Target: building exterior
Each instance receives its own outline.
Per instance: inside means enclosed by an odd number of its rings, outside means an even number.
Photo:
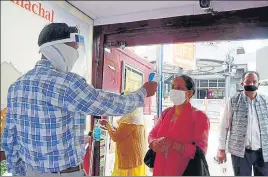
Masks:
[[[268,79],[268,72],[265,68],[267,61],[267,54],[268,40],[253,40],[249,41],[235,41],[213,42],[203,42],[194,44],[194,55],[195,69],[185,69],[171,62],[174,57],[174,51],[171,50],[173,44],[164,45],[163,68],[164,87],[162,96],[167,97],[171,87],[171,82],[175,75],[186,74],[190,76],[195,80],[196,86],[196,93],[194,98],[199,99],[221,99],[230,97],[243,89],[241,85],[241,78],[244,72],[250,70],[259,72],[261,76],[261,79]],[[160,56],[159,47],[155,46],[150,46],[132,47],[131,49],[146,60],[150,61],[156,69],[156,62]]]

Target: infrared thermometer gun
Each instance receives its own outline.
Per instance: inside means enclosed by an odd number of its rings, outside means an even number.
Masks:
[[[159,82],[159,75],[155,72],[151,72],[149,75],[148,81],[151,82]]]

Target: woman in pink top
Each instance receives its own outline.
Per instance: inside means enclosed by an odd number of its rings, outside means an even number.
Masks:
[[[162,114],[157,123],[152,130],[149,135],[149,147],[155,151],[156,155],[153,172],[153,176],[181,176],[187,167],[190,160],[194,158],[197,145],[203,150],[204,154],[206,154],[208,142],[208,135],[210,126],[210,122],[205,113],[192,107],[189,99],[195,94],[195,88],[193,80],[189,76],[183,75],[177,77],[173,80],[172,89],[170,93],[170,98],[174,105],[172,108],[164,110]],[[192,144],[194,141],[195,145]]]

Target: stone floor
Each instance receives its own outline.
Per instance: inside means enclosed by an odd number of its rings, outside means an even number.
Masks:
[[[212,128],[209,135],[209,137],[208,148],[206,157],[208,165],[209,165],[210,175],[213,176],[234,176],[232,168],[231,158],[230,154],[227,154],[227,160],[226,164],[222,165],[220,165],[214,162],[214,158],[217,154],[218,142],[218,131],[215,130],[216,128],[213,130]],[[224,167],[227,171],[224,173],[222,172],[223,170]]]

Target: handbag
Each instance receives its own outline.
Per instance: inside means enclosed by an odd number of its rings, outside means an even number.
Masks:
[[[154,168],[154,163],[156,155],[156,151],[155,153],[152,149],[149,149],[146,154],[144,158],[144,163],[150,168]]]
[[[190,160],[187,167],[184,172],[182,176],[210,176],[209,169],[205,156],[202,150],[199,146],[196,146],[196,150],[194,158]]]
[[[156,155],[156,151],[155,153],[152,149],[149,149],[145,155],[144,160],[145,165],[146,165],[150,168],[154,168],[154,163]],[[171,108],[168,108],[165,114],[162,119],[164,119],[167,114]]]

